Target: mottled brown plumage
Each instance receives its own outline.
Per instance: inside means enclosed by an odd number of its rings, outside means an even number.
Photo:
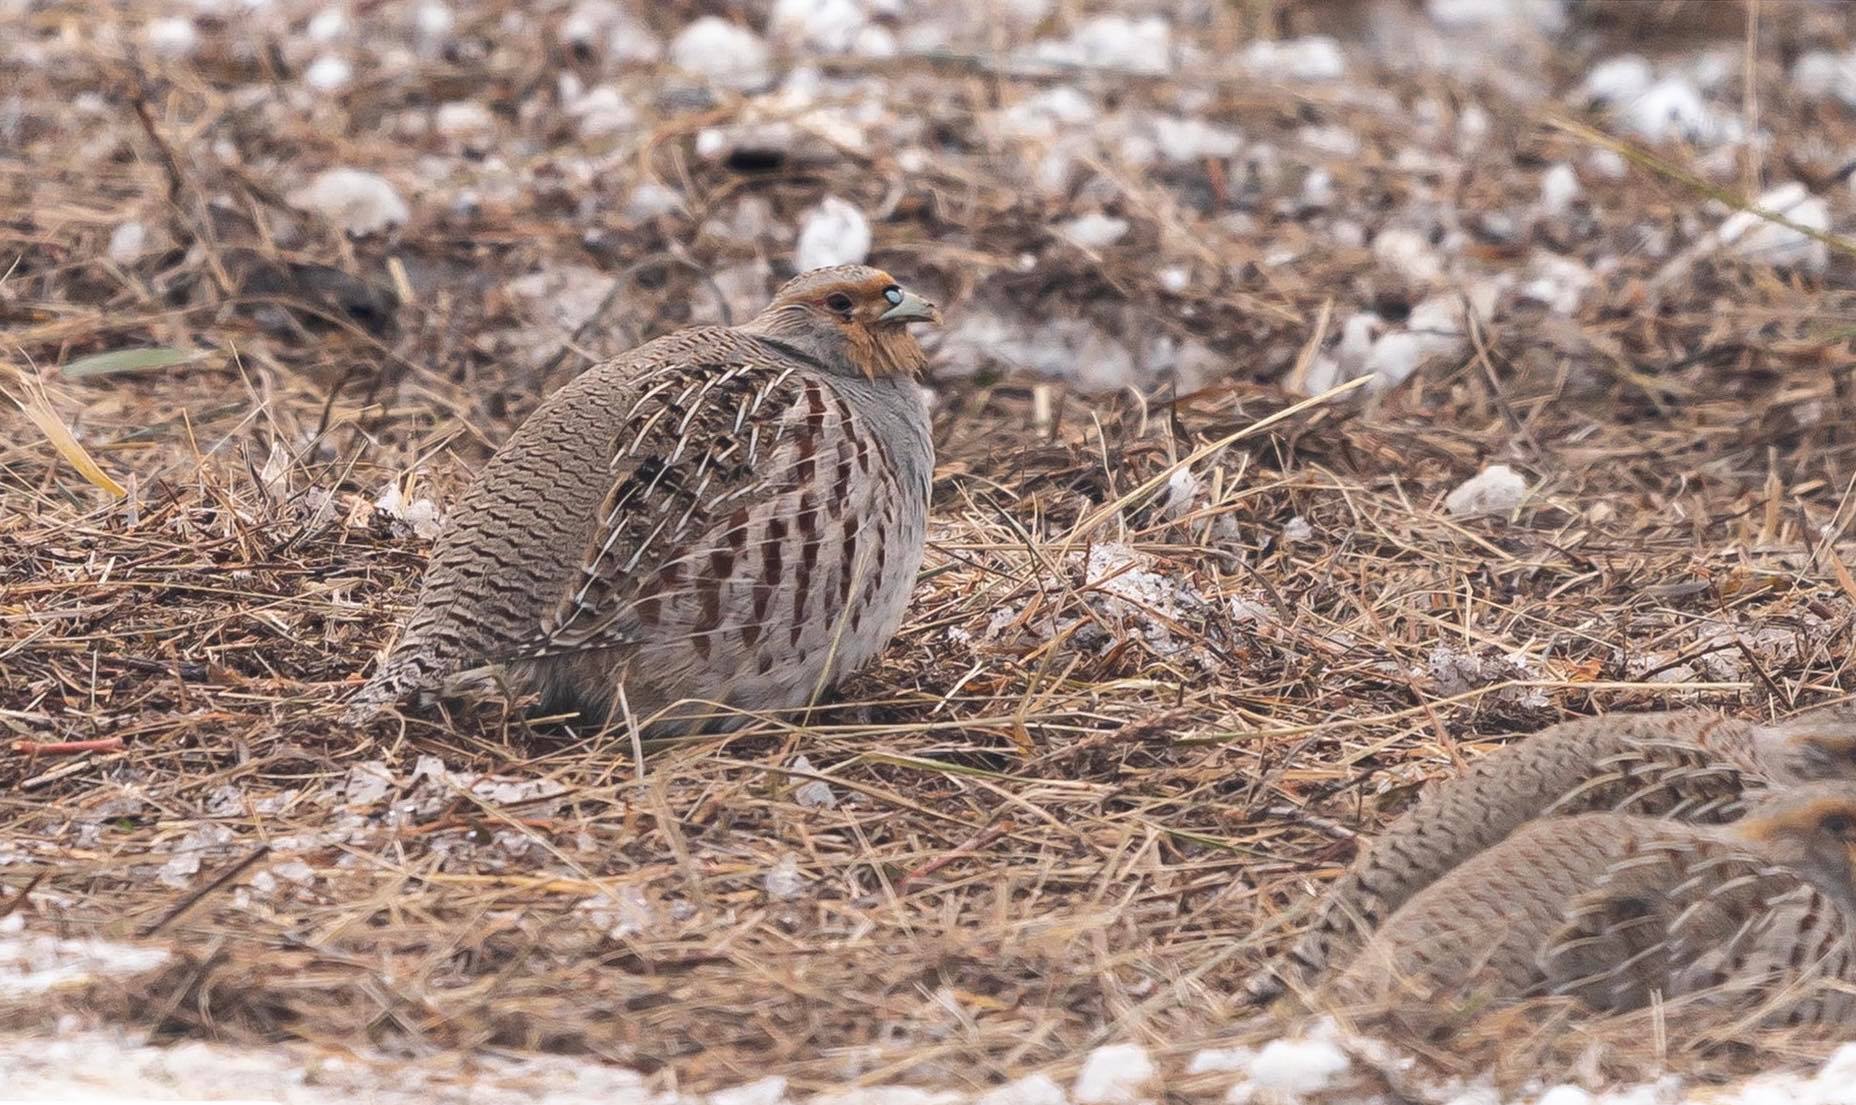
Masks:
[[[1552,995],[1574,997],[1593,1010],[1616,1013],[1681,998],[1738,1012],[1755,1008],[1775,1023],[1856,1023],[1856,823],[1856,784],[1820,782],[1772,793],[1732,826],[1706,826],[1601,812],[1535,821],[1425,888],[1398,910],[1322,994],[1341,1005],[1412,1007],[1440,1020],[1486,1008],[1489,1003]]]
[[[1764,725],[1697,711],[1605,715],[1566,722],[1530,735],[1482,758],[1463,776],[1433,784],[1415,807],[1388,827],[1325,894],[1308,929],[1290,951],[1249,983],[1251,1000],[1270,1001],[1290,986],[1307,987],[1330,962],[1352,954],[1395,909],[1437,878],[1536,818],[1599,811],[1661,816],[1702,824],[1727,822],[1740,813],[1744,794],[1770,784],[1825,779],[1856,779],[1856,708],[1837,706],[1808,711],[1782,723]]]
[[[492,668],[541,693],[545,707],[600,721],[618,708],[654,733],[726,725],[745,712],[797,708],[880,652],[898,627],[923,551],[933,457],[924,402],[914,379],[925,359],[907,326],[940,316],[877,269],[846,265],[796,276],[755,319],[737,328],[696,328],[672,334],[590,369],[551,396],[499,449],[455,508],[433,551],[421,594],[401,639],[350,709],[355,718],[409,694],[439,690],[460,673]]]

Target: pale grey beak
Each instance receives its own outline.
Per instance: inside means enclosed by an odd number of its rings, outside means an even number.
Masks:
[[[900,301],[878,316],[878,320],[884,322],[941,322],[941,315],[935,305],[910,292],[904,292]]]

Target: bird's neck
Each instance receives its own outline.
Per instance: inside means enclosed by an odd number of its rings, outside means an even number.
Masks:
[[[872,379],[891,377],[916,378],[926,364],[926,354],[912,334],[903,326],[880,326],[871,331],[858,326],[841,330],[823,330],[812,320],[787,311],[769,310],[741,325],[738,329],[835,374]]]

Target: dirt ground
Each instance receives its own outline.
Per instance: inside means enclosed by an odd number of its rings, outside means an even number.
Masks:
[[[0,0],[0,201],[0,354],[12,403],[0,407],[0,903],[30,931],[167,950],[162,966],[0,993],[0,1028],[23,1039],[80,1024],[147,1028],[159,1039],[304,1044],[335,1054],[561,1053],[641,1071],[657,1088],[700,1093],[779,1073],[799,1091],[898,1083],[976,1091],[1037,1070],[1066,1081],[1093,1046],[1146,1044],[1185,1097],[1223,1093],[1184,1058],[1244,1032],[1241,979],[1295,931],[1299,910],[1418,789],[1513,735],[1576,714],[1702,704],[1765,717],[1844,696],[1853,683],[1856,263],[1849,248],[1762,223],[1735,240],[1727,207],[1797,181],[1835,230],[1855,223],[1856,115],[1798,59],[1852,46],[1836,6],[1766,3],[1760,21],[1683,19],[1684,4],[1566,4],[1557,26],[1453,32],[1413,4],[880,5],[835,54],[753,3],[205,5],[196,13]],[[595,358],[688,324],[738,320],[792,269],[795,247],[841,248],[850,231],[810,223],[834,196],[868,225],[871,259],[938,299],[950,319],[930,369],[939,458],[929,552],[908,623],[882,660],[812,715],[649,749],[474,702],[348,728],[336,718],[411,600],[432,534],[465,478],[540,398]],[[1720,1041],[1633,1042],[1566,1029],[1501,1050],[1497,1078],[1517,1085],[1576,1042],[1596,1080],[1667,1068],[1706,1080],[1753,1061]],[[1585,92],[1596,62],[1631,49],[1695,85],[1708,114],[1658,141]],[[680,50],[684,28],[715,15],[772,41],[767,92]],[[1526,485],[1487,514],[1446,506],[1451,491],[1498,463]],[[399,210],[366,183],[331,207],[313,192],[316,173],[343,166],[379,175]],[[1336,56],[1253,49],[1259,38],[1336,34]],[[1761,1066],[1824,1055],[1822,1042],[1784,1041]],[[1167,31],[1168,69],[1146,67],[1154,19]],[[1439,1052],[1446,1071],[1488,1062]]]

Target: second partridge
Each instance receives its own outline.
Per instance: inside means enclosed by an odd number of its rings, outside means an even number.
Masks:
[[[1537,817],[1603,811],[1663,816],[1702,824],[1725,822],[1740,813],[1743,794],[1768,785],[1827,779],[1856,780],[1856,707],[1837,705],[1808,710],[1778,724],[1761,724],[1699,711],[1611,714],[1573,720],[1539,731],[1483,757],[1463,776],[1433,784],[1414,808],[1392,823],[1325,894],[1307,931],[1281,960],[1254,977],[1248,988],[1252,1001],[1270,1001],[1289,986],[1307,986],[1330,962],[1354,952],[1393,911],[1434,880]]]
[[[1701,826],[1629,815],[1596,813],[1535,821],[1432,884],[1398,909],[1325,993],[1342,1004],[1418,1008],[1433,1016],[1507,1000],[1550,995],[1572,996],[1598,1011],[1639,1009],[1658,997],[1763,1009],[1774,1022],[1856,1022],[1856,784],[1820,783],[1777,791],[1731,826]]]

